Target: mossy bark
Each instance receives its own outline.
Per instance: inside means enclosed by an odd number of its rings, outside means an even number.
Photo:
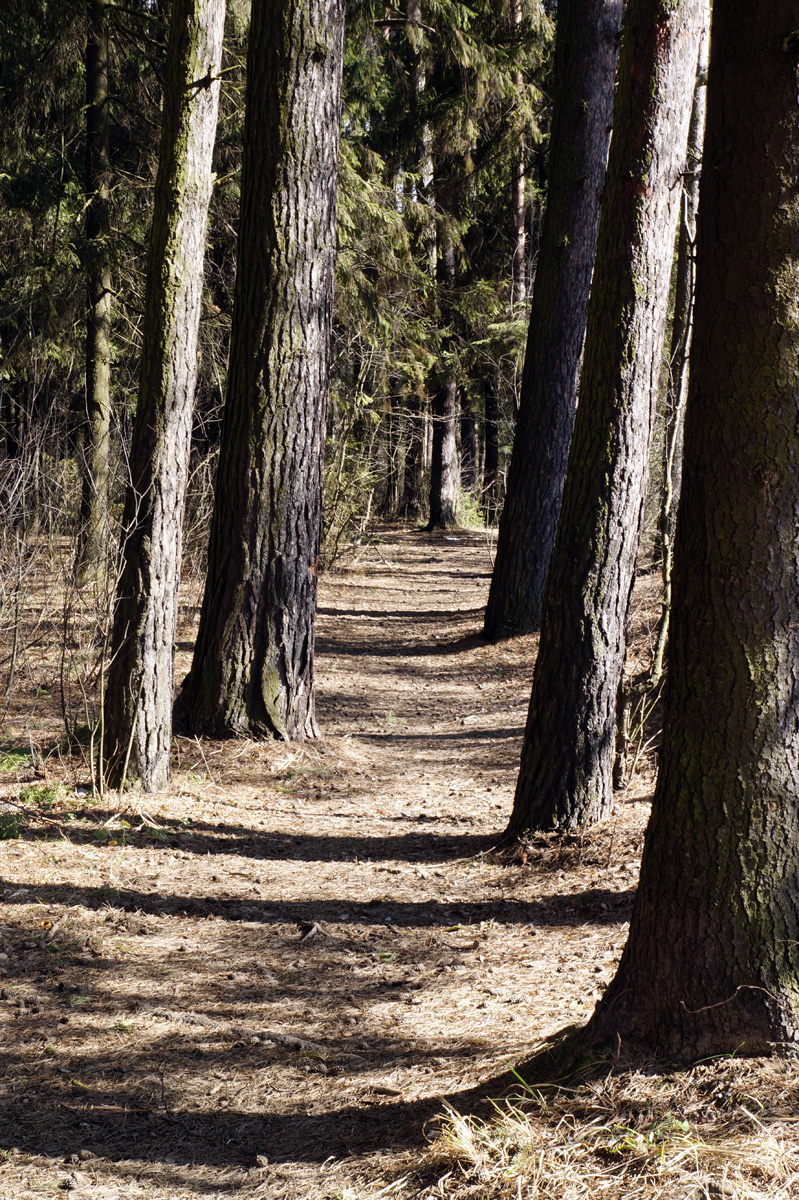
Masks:
[[[107,0],[88,0],[88,32],[85,60],[86,82],[86,235],[89,257],[87,284],[86,349],[86,436],[83,440],[84,453],[81,509],[76,576],[80,583],[94,577],[104,568],[107,548],[111,404],[110,382],[111,348],[110,182]]]
[[[703,178],[698,220],[695,322],[675,560],[674,595],[661,764],[628,943],[617,974],[589,1026],[588,1037],[618,1039],[687,1061],[710,1055],[795,1053],[799,1037],[799,538],[799,261],[795,252],[799,238],[799,34],[794,0],[714,0]]]
[[[585,356],[563,505],[544,600],[541,636],[509,834],[532,829],[569,829],[601,819],[611,811],[617,693],[625,656],[625,624],[634,575],[659,379],[673,252],[705,0],[630,0],[625,15],[616,107],[587,325]]]
[[[516,433],[484,626],[485,637],[494,640],[539,627],[543,593],[559,517],[576,405],[579,373],[611,127],[623,0],[561,0],[558,6],[555,58],[555,83],[548,194],[535,279]]]
[[[176,704],[176,720],[192,733],[302,739],[318,735],[314,712],[313,659],[325,425],[327,412],[335,253],[335,227],[344,13],[344,0],[254,0],[249,42],[238,259],[227,395],[209,551],[209,566],[193,663]]]
[[[106,779],[113,786],[127,785],[157,792],[169,783],[174,681],[174,645],[181,558],[181,537],[197,365],[197,346],[208,208],[212,186],[211,164],[216,128],[225,0],[174,0],[168,48],[159,164],[147,276],[141,374],[123,522],[123,564],[118,587],[104,710],[104,752]]]

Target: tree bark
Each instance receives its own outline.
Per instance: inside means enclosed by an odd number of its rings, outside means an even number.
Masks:
[[[457,383],[452,379],[445,379],[433,395],[432,410],[433,427],[429,517],[427,529],[431,531],[452,528],[457,524],[456,509],[458,490],[458,467],[456,437],[457,409]]]
[[[86,352],[86,406],[88,438],[84,440],[83,477],[77,567],[77,579],[82,583],[95,576],[103,567],[107,547],[111,404],[110,389],[112,285],[110,255],[110,171],[107,0],[88,0],[88,32],[85,61],[86,79],[86,235],[90,259],[87,283]]]
[[[315,737],[313,658],[324,444],[328,394],[335,253],[335,228],[344,14],[343,0],[255,0],[250,31],[238,260],[228,386],[209,552],[209,567],[194,658],[175,710],[182,726],[194,733],[292,738]]]
[[[428,530],[453,528],[457,522],[456,509],[458,497],[458,463],[456,435],[458,386],[447,360],[449,336],[443,339],[444,360],[440,380],[432,398],[433,427]],[[455,250],[451,240],[447,239],[443,244],[439,268],[439,279],[443,301],[440,306],[442,322],[451,317],[445,298],[455,287]]]
[[[462,397],[460,420],[461,462],[461,471],[460,476],[462,489],[473,496],[477,486],[477,476],[479,452],[478,448],[477,423],[473,397],[466,391]]]
[[[618,972],[586,1032],[594,1039],[612,1036],[685,1061],[710,1055],[794,1053],[799,1037],[799,737],[799,542],[796,515],[799,504],[799,263],[795,251],[799,236],[799,134],[797,10],[793,0],[758,0],[744,7],[735,0],[714,0],[703,180],[698,223],[695,329],[675,561],[674,596],[662,759],[629,938]]]
[[[705,0],[628,0],[619,68],[620,79],[586,335],[585,360],[561,518],[545,593],[541,637],[509,834],[532,829],[568,829],[599,820],[611,811],[617,693],[625,656],[625,627],[642,518],[653,419],[658,390],[673,251]]]
[[[499,484],[499,398],[496,371],[490,368],[485,375],[483,387],[484,395],[485,447],[483,477],[483,503],[487,523],[493,523],[497,509]]]
[[[405,518],[421,519],[424,510],[423,499],[425,467],[425,414],[427,402],[424,385],[420,383],[409,389],[406,400],[408,413],[406,427],[403,499],[401,513]]]
[[[148,266],[141,374],[124,516],[123,566],[118,589],[104,711],[106,780],[113,786],[137,786],[147,791],[163,790],[169,782],[174,680],[174,645],[181,557],[181,537],[197,365],[197,344],[208,206],[212,188],[211,163],[216,127],[225,0],[174,0],[167,57],[160,156]]]
[[[516,316],[516,309],[523,317],[527,298],[527,250],[526,227],[526,193],[524,127],[520,131],[520,145],[511,185],[511,212],[513,228],[513,245],[514,249],[511,272],[511,314]],[[522,0],[514,0],[512,18],[514,31],[519,37],[522,27]],[[520,70],[515,75],[515,85],[518,96],[522,95],[524,79]]]
[[[671,581],[674,558],[674,540],[681,482],[684,424],[688,390],[695,293],[695,240],[706,109],[706,92],[709,34],[707,29],[700,47],[697,77],[689,134],[683,199],[677,253],[677,265],[664,436],[663,477],[659,530],[662,588],[662,603],[652,664],[649,672],[650,686],[655,686],[662,676],[672,599]]]
[[[538,628],[541,616],[543,594],[559,517],[576,405],[579,373],[613,113],[613,100],[623,0],[561,0],[558,6],[555,58],[555,82],[548,193],[532,302],[517,427],[483,632],[489,641]]]

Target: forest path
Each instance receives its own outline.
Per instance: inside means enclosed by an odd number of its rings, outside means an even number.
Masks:
[[[90,806],[67,769],[57,802],[32,807],[21,840],[0,841],[0,937],[5,955],[0,1027],[7,1057],[0,1081],[4,1140],[18,1149],[0,1167],[0,1197],[27,1198],[68,1179],[73,1196],[94,1200],[220,1197],[317,1198],[421,1195],[426,1184],[415,1168],[425,1151],[425,1125],[442,1103],[525,1057],[542,1038],[589,1014],[624,942],[646,809],[637,790],[604,828],[556,847],[544,839],[514,866],[484,854],[508,818],[531,679],[535,637],[486,647],[478,638],[491,567],[485,536],[461,531],[444,536],[391,528],[347,566],[321,580],[318,629],[318,714],[325,741],[304,746],[179,741],[173,793]],[[5,776],[0,795],[18,803],[25,771]]]

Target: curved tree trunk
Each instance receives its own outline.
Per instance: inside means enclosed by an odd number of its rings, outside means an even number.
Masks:
[[[209,551],[209,566],[194,659],[175,708],[181,726],[195,733],[302,738],[316,736],[313,683],[314,634],[335,257],[335,224],[344,11],[344,0],[254,0],[249,41],[241,216],[228,386]]]
[[[108,60],[107,0],[88,0],[89,26],[86,51],[86,159],[85,190],[87,199],[86,220],[86,237],[91,258],[87,281],[86,356],[86,405],[88,438],[84,439],[83,479],[77,566],[77,579],[83,583],[103,569],[107,549],[111,403],[110,394],[111,329],[110,199]]]
[[[104,755],[107,781],[114,786],[132,785],[155,792],[169,783],[174,681],[174,645],[181,558],[181,538],[197,365],[197,345],[208,207],[212,187],[211,164],[216,128],[225,0],[174,0],[167,58],[160,156],[149,257],[141,374],[124,517],[123,567],[118,588],[105,701]]]
[[[677,530],[673,611],[662,759],[630,935],[619,970],[588,1028],[588,1036],[639,1043],[656,1054],[691,1060],[710,1055],[786,1053],[799,1043],[799,558],[796,515],[799,505],[799,262],[795,253],[799,235],[799,103],[797,99],[799,48],[794,0],[714,0],[705,161],[699,216],[697,288],[690,395],[686,420],[683,487]]]
[[[611,809],[617,691],[624,663],[626,618],[634,575],[659,377],[671,271],[699,43],[705,12],[704,0],[629,0],[625,18],[618,94],[586,336],[585,358],[563,507],[545,595],[541,637],[509,834],[531,829],[570,828],[602,819]]]
[[[543,593],[559,517],[576,404],[579,372],[612,119],[622,0],[561,0],[558,6],[555,58],[555,87],[547,201],[534,286],[517,428],[484,626],[484,637],[492,640],[537,628],[540,620]]]

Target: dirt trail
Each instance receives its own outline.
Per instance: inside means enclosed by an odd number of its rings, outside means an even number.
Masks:
[[[392,529],[347,568],[322,580],[318,628],[319,719],[326,741],[313,746],[179,742],[174,793],[94,805],[76,788],[86,771],[50,759],[44,772],[21,769],[0,776],[0,810],[24,814],[18,840],[0,840],[0,1046],[0,1148],[16,1150],[0,1162],[0,1200],[21,1200],[61,1186],[86,1199],[250,1197],[415,1196],[425,1189],[413,1166],[424,1155],[426,1122],[453,1097],[522,1058],[544,1037],[589,1013],[623,947],[646,811],[646,777],[604,829],[557,847],[543,839],[521,862],[505,867],[486,854],[509,812],[535,652],[534,637],[485,647],[478,637],[491,567],[484,537],[463,532],[444,537]],[[52,796],[24,796],[25,780]]]

